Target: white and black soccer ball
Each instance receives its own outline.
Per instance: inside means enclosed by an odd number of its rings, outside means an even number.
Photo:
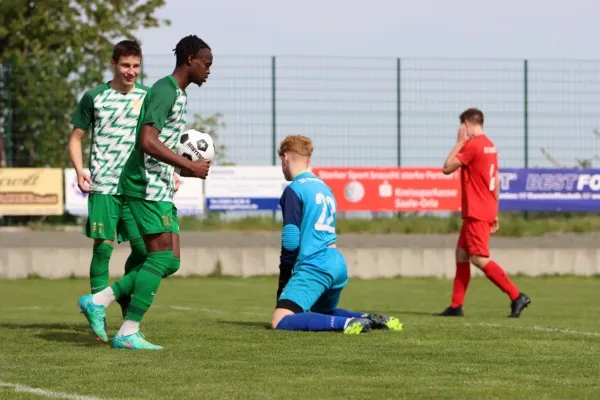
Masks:
[[[212,138],[209,134],[192,129],[190,129],[182,133],[177,149],[177,153],[182,156],[187,158],[192,161],[203,159],[212,160],[215,155],[215,151],[214,142]]]

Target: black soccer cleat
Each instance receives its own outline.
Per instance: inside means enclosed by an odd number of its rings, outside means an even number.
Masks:
[[[524,293],[520,293],[517,299],[513,300],[511,304],[511,314],[507,317],[512,318],[518,318],[523,310],[531,303],[531,299],[525,294]]]
[[[123,319],[125,319],[125,315],[127,314],[128,307],[131,301],[131,297],[129,294],[128,296],[124,296],[118,299],[117,301],[121,307]]]
[[[377,313],[370,313],[365,316],[365,318],[371,321],[372,327],[374,329],[378,329],[396,331],[403,331],[403,325],[398,318]]]
[[[447,307],[443,312],[435,314],[433,314],[434,316],[453,317],[463,317],[464,315],[463,311],[462,306],[459,306],[454,308],[450,307]]]

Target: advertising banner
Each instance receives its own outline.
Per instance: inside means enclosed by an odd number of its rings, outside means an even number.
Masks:
[[[367,211],[380,212],[384,211],[407,212],[460,211],[460,176],[458,172],[445,176],[439,168],[343,168],[336,167],[316,168],[311,170],[324,181],[333,191],[337,201],[337,210],[341,212],[346,211]]]
[[[178,215],[198,215],[203,214],[204,210],[203,180],[195,178],[187,178],[181,177],[179,190],[175,193],[174,202],[178,210]],[[65,208],[71,215],[84,216],[88,214],[87,193],[82,193],[78,188],[76,172],[73,168],[64,170],[65,188]],[[88,169],[84,170],[89,173]]]
[[[272,211],[280,209],[279,200],[283,191],[288,184],[279,166],[215,166],[210,169],[205,188],[207,211]]]
[[[600,169],[513,169],[505,168],[500,170],[500,182],[501,186],[500,203],[500,211],[546,211],[577,212],[600,211]]]
[[[63,194],[63,178],[62,169],[58,168],[0,168],[0,215],[5,216],[50,215],[60,215],[64,213]]]

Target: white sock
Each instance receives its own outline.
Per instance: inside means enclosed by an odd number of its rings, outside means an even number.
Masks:
[[[110,286],[105,289],[97,293],[92,296],[92,302],[96,305],[102,305],[106,307],[108,307],[114,300],[115,302],[115,295],[111,287]]]
[[[140,323],[138,322],[133,321],[129,320],[125,320],[122,325],[118,333],[119,336],[128,336],[136,333],[139,331],[139,327]]]

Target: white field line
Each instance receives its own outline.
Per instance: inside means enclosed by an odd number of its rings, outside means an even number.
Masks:
[[[6,382],[0,381],[0,388],[6,388],[11,389],[16,392],[24,393],[28,393],[42,397],[49,398],[59,399],[78,400],[103,400],[99,398],[67,393],[50,391],[45,389],[37,388],[32,387],[20,384],[14,384]]]
[[[596,332],[576,331],[576,330],[557,328],[538,326],[517,326],[506,325],[487,323],[479,323],[475,326],[498,328],[508,328],[512,329],[534,331],[541,332],[554,333],[558,333],[568,335],[574,335],[592,337],[600,337],[600,333]],[[466,324],[472,326],[472,324]]]
[[[533,331],[551,333],[557,333],[567,335],[571,335],[591,337],[600,337],[600,332],[594,332],[578,331],[570,329],[548,327],[533,325],[535,326],[524,326],[514,325],[516,326],[498,324],[486,323],[483,322],[474,324],[470,323],[465,324],[465,326],[477,326],[493,328],[505,328],[521,330]],[[175,310],[180,311],[194,311],[213,314],[237,314],[254,316],[269,317],[270,313],[266,312],[241,311],[206,308],[199,308],[175,305],[169,306],[154,306],[154,308]],[[3,310],[11,310],[22,309],[35,310],[42,309],[45,307],[37,306],[30,306],[32,307],[12,308],[6,308]]]

